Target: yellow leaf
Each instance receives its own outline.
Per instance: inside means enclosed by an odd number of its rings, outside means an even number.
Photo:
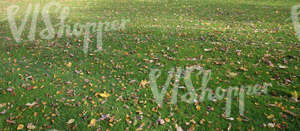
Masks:
[[[274,117],[274,115],[272,114],[270,115],[269,116],[268,114],[267,119],[273,119]]]
[[[298,99],[298,95],[297,91],[295,91],[291,93],[293,97],[293,98]]]
[[[130,117],[127,113],[126,116],[126,120],[130,120]]]
[[[35,118],[38,114],[37,112],[34,112],[34,113]]]
[[[197,111],[201,110],[201,106],[197,105],[196,107]]]
[[[240,70],[244,71],[248,71],[248,69],[244,67],[240,67]]]
[[[232,72],[228,72],[228,76],[232,78],[237,76],[239,74]]]
[[[38,87],[39,86],[34,86],[33,89],[37,89]]]
[[[240,123],[242,121],[241,117],[237,117],[237,119]]]
[[[98,92],[94,95],[96,96],[100,96],[104,98],[106,98],[110,96],[110,94],[105,92],[103,93],[98,93]]]
[[[124,52],[124,55],[128,56],[130,54],[128,52]]]
[[[57,91],[56,94],[58,95],[63,93],[61,91]]]
[[[170,119],[169,118],[165,118],[166,123],[167,122],[170,122]]]
[[[105,92],[103,93],[101,93],[100,96],[106,98],[110,96],[110,94]]]
[[[19,124],[17,128],[17,130],[21,130],[25,127],[24,126],[23,124]]]
[[[71,67],[72,65],[71,61],[70,63],[69,61],[66,65],[67,67]]]
[[[148,82],[146,80],[142,80],[140,83],[140,87],[141,85],[144,89],[145,87]]]
[[[96,119],[92,119],[90,122],[90,125],[89,123],[88,127],[92,127],[95,126],[96,122]]]

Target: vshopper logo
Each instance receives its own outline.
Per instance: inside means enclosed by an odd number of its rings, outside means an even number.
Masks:
[[[149,76],[150,80],[150,86],[154,97],[156,102],[160,106],[164,105],[163,104],[164,97],[168,90],[169,85],[173,85],[171,97],[171,104],[176,104],[177,102],[178,90],[181,88],[185,88],[188,92],[181,96],[181,101],[189,103],[201,103],[207,99],[210,101],[218,101],[224,99],[226,100],[225,113],[226,117],[230,117],[232,101],[232,97],[237,96],[239,105],[239,111],[240,115],[244,115],[245,103],[245,95],[257,95],[258,93],[262,93],[267,94],[267,88],[273,85],[265,83],[261,85],[258,84],[253,86],[252,85],[237,87],[231,87],[224,89],[219,87],[214,91],[206,87],[211,77],[211,70],[205,70],[199,66],[191,66],[193,67],[188,67],[184,70],[180,67],[178,67],[175,72],[175,68],[173,68],[168,72],[168,76],[166,81],[162,88],[160,92],[157,83],[157,81],[161,74],[161,70],[157,69],[152,69]],[[192,83],[191,75],[194,71],[198,71],[196,74],[197,76],[202,75],[202,81],[200,89],[195,89]],[[185,87],[180,85],[180,81],[182,76],[184,81]],[[174,83],[171,84],[172,79],[174,79]]]
[[[97,48],[94,52],[98,52],[102,50],[102,36],[104,31],[124,30],[126,23],[130,21],[127,19],[123,19],[120,21],[115,20],[111,22],[86,23],[86,24],[75,23],[73,26],[65,24],[65,20],[69,17],[70,7],[63,7],[57,2],[50,2],[44,6],[41,13],[42,19],[46,27],[46,28],[42,30],[39,34],[40,38],[46,40],[50,40],[56,38],[54,37],[60,38],[64,36],[69,37],[75,36],[77,38],[84,35],[83,46],[83,50],[86,54],[88,51],[90,39],[92,33],[96,33],[97,43]],[[19,6],[15,5],[10,6],[7,10],[7,16],[10,28],[14,38],[18,44],[22,39],[21,37],[25,29],[25,25],[27,24],[29,17],[33,10],[30,30],[27,38],[31,41],[35,41],[36,35],[37,22],[40,12],[40,8],[41,10],[40,4],[36,4],[34,10],[32,4],[29,4],[25,12],[24,18],[23,18],[19,27],[17,27],[16,21],[15,17],[18,12],[20,8]],[[58,19],[60,21],[57,25],[53,25],[49,14],[49,10],[54,10],[54,14],[60,12]]]
[[[298,36],[299,42],[300,40],[300,24],[299,20],[300,10],[300,5],[296,5],[292,7],[291,11],[292,19],[294,27],[296,34],[297,38]]]

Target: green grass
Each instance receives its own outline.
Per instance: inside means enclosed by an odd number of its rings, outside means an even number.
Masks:
[[[24,40],[20,43],[16,43],[13,38],[7,21],[0,21],[0,103],[6,106],[0,107],[0,112],[6,110],[6,114],[0,114],[0,130],[15,130],[19,124],[25,125],[24,131],[28,123],[33,123],[37,129],[78,130],[94,130],[98,128],[116,130],[124,129],[134,130],[143,125],[142,130],[160,130],[175,129],[177,125],[184,129],[207,130],[227,129],[231,123],[233,130],[269,130],[280,129],[276,127],[272,128],[262,126],[272,122],[291,130],[299,130],[300,119],[284,112],[285,109],[300,115],[300,104],[291,100],[291,93],[295,91],[300,93],[300,46],[293,27],[291,20],[285,20],[290,17],[291,7],[300,3],[296,0],[161,0],[81,0],[71,1],[66,0],[59,3],[71,8],[71,13],[66,23],[71,24],[93,22],[101,22],[125,19],[131,19],[123,31],[113,31],[105,32],[103,37],[103,51],[98,53],[91,53],[95,48],[96,38],[92,38],[90,54],[83,54],[82,38],[66,38],[47,40],[38,39],[32,42],[28,41],[27,35],[31,24],[26,25],[26,32],[21,36]],[[150,69],[155,68],[164,70],[158,84],[162,85],[166,79],[168,70],[174,67],[185,67],[198,64],[208,70],[212,70],[212,76],[207,88],[215,89],[219,87],[227,88],[231,86],[236,86],[260,84],[267,82],[273,85],[268,91],[268,95],[246,96],[245,107],[245,115],[249,120],[244,122],[237,119],[245,117],[239,116],[237,99],[233,100],[231,117],[235,120],[228,120],[223,118],[226,99],[217,102],[207,101],[200,103],[201,109],[197,110],[195,104],[190,104],[183,102],[179,99],[176,105],[167,104],[171,100],[166,96],[163,107],[159,109],[155,102],[149,84],[144,88],[139,85],[142,80],[149,80]],[[1,0],[0,5],[0,19],[5,19],[7,7],[14,4],[19,5],[23,11],[18,13],[19,24],[29,3],[45,5],[48,1],[41,2],[37,0],[23,1]],[[87,127],[92,119],[100,119],[103,114],[110,114],[110,120],[97,121],[95,127]],[[200,88],[202,79],[194,77],[193,82],[195,88]],[[112,95],[107,98],[102,98],[94,95],[98,93],[106,92]],[[38,32],[46,27],[39,16],[38,27]],[[156,123],[159,118],[171,120],[162,125]],[[227,76],[228,71],[238,73],[236,77],[231,78]],[[39,104],[30,108],[24,104],[35,102]],[[275,103],[281,103],[280,108],[267,106]],[[271,61],[274,67],[264,62],[264,57]],[[70,119],[75,119],[74,123],[67,126],[66,122]],[[287,66],[287,69],[280,69],[278,64]],[[58,13],[51,12],[54,21]],[[240,71],[239,67],[245,67],[249,71]],[[6,123],[7,119],[13,120],[15,124]],[[15,94],[7,91],[8,87],[14,90]],[[26,90],[35,86],[39,87],[36,89]],[[273,113],[274,118],[266,118]],[[72,63],[71,67],[66,66],[68,62]],[[211,47],[212,51],[203,51]],[[241,50],[241,54],[237,55],[237,50]],[[146,61],[157,59],[153,63]],[[180,95],[186,90],[180,89]],[[188,60],[196,57],[195,61]],[[223,61],[222,65],[215,64]],[[133,79],[137,82],[130,83]],[[207,109],[213,107],[213,111]],[[137,111],[141,111],[140,115]]]

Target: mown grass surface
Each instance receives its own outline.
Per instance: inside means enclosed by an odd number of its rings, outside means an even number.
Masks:
[[[30,24],[26,25],[26,32],[21,36],[24,40],[20,43],[16,43],[12,37],[8,22],[4,20],[0,22],[0,72],[0,111],[7,111],[0,115],[0,129],[16,130],[18,125],[23,124],[25,130],[28,123],[32,123],[38,129],[54,129],[61,130],[74,129],[81,130],[108,129],[115,130],[126,129],[133,130],[139,128],[152,130],[157,129],[161,130],[176,129],[176,125],[186,129],[209,130],[226,129],[231,125],[234,130],[246,130],[250,129],[261,130],[274,130],[267,124],[275,122],[275,128],[286,128],[291,131],[299,129],[300,119],[285,112],[286,110],[300,115],[300,104],[291,100],[292,92],[300,92],[300,73],[299,69],[300,59],[300,48],[299,41],[296,37],[291,20],[289,20],[291,7],[300,3],[295,0],[196,0],[165,0],[161,1],[153,0],[108,0],[79,0],[73,1],[65,0],[59,2],[65,6],[69,6],[72,11],[66,23],[71,24],[93,22],[101,22],[125,19],[131,19],[124,30],[104,32],[103,44],[103,51],[98,53],[91,53],[95,48],[96,38],[92,38],[89,54],[83,54],[82,38],[67,38],[44,40],[38,38],[34,42],[30,42],[27,37]],[[219,87],[227,88],[233,86],[261,84],[265,82],[273,85],[268,91],[268,95],[246,96],[245,116],[239,116],[237,99],[233,101],[231,117],[235,120],[230,120],[223,118],[226,99],[217,102],[207,101],[198,104],[202,109],[197,110],[196,105],[183,102],[179,99],[176,105],[167,104],[170,100],[166,95],[163,107],[159,109],[155,102],[149,84],[144,87],[139,85],[142,80],[149,81],[150,69],[155,68],[163,70],[159,85],[164,84],[169,68],[199,65],[208,70],[212,70],[212,76],[207,88],[215,89]],[[38,2],[38,0],[24,1],[1,0],[0,19],[5,18],[7,7],[14,4],[19,5],[22,10],[26,10],[28,4],[40,3],[45,6],[49,1]],[[96,122],[96,126],[87,127],[92,119],[99,119],[106,114],[110,114],[109,120],[100,120]],[[194,77],[193,82],[195,88],[200,88],[202,79]],[[43,21],[39,18],[37,32],[45,28]],[[107,98],[103,98],[94,94],[106,92],[112,95]],[[24,15],[24,11],[19,11],[18,16],[19,24]],[[35,101],[39,103],[31,108],[25,105]],[[164,119],[165,123],[160,125],[157,121],[159,118]],[[57,13],[51,12],[55,24]],[[238,75],[234,77],[228,76],[229,72],[233,72]],[[76,120],[71,124],[65,124],[71,119]],[[185,89],[180,89],[180,94],[186,93]],[[267,106],[274,103],[277,107]],[[283,69],[278,65],[283,65],[287,67]],[[208,48],[212,51],[204,51]]]

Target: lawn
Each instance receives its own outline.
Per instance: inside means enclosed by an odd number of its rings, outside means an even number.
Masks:
[[[65,23],[72,26],[78,23],[85,25],[89,23],[107,23],[103,25],[102,40],[102,50],[97,52],[97,32],[90,32],[89,47],[84,51],[85,36],[66,36],[43,39],[39,34],[47,27],[41,13],[45,6],[49,5],[50,0],[0,0],[0,130],[95,130],[228,130],[299,130],[300,120],[300,105],[298,97],[300,90],[300,42],[296,35],[291,14],[292,7],[300,3],[298,0],[67,0],[55,1],[63,7],[69,7],[70,11]],[[161,70],[161,75],[157,80],[157,84],[160,91],[170,75],[171,69],[184,69],[196,65],[212,72],[206,87],[214,91],[219,88],[225,90],[231,87],[241,87],[267,83],[272,85],[265,89],[261,86],[258,88],[264,91],[253,95],[244,95],[244,113],[240,114],[239,101],[241,97],[233,95],[230,116],[225,115],[225,108],[229,98],[211,100],[207,97],[202,101],[194,100],[188,103],[180,98],[189,91],[183,78],[179,80],[177,103],[171,103],[173,90],[176,86],[176,78],[172,78],[161,105],[157,104],[151,79],[151,72],[155,69]],[[13,34],[17,30],[11,30],[7,11],[12,5],[20,7],[14,17],[19,28],[26,15],[27,8],[32,4],[32,10],[24,27],[24,31],[20,36],[20,42],[17,42]],[[200,96],[204,75],[197,75],[195,71],[191,76],[193,86],[196,90],[196,97]],[[51,8],[48,13],[53,26],[60,23],[59,17],[62,9]],[[35,39],[31,41],[29,37],[34,17],[33,10],[40,4],[38,11]],[[129,20],[121,28],[113,29],[114,20],[120,26],[123,20]],[[55,26],[55,33],[59,29]]]

